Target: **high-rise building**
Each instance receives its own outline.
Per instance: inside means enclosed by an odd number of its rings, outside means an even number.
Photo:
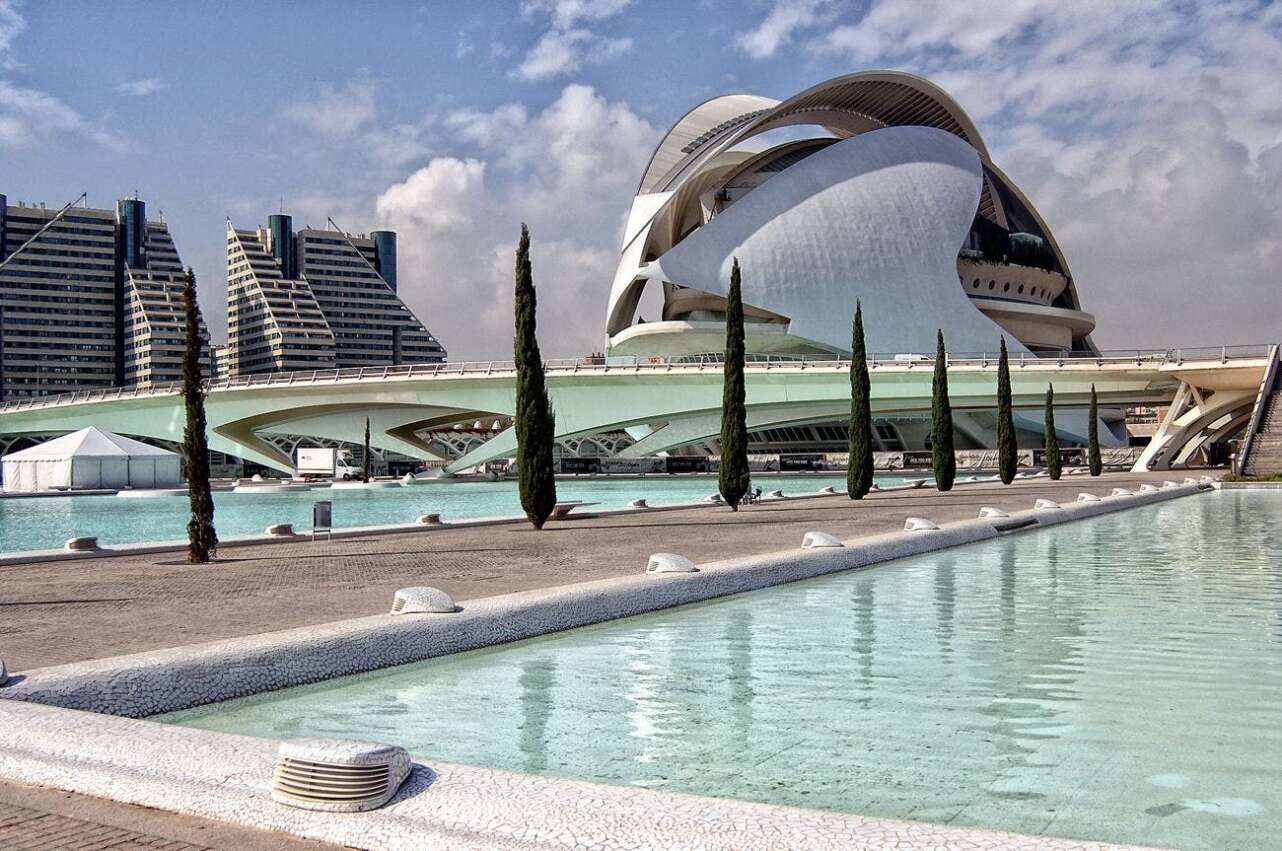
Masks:
[[[43,204],[9,206],[5,196],[0,194],[0,400],[180,379],[183,349],[182,266],[165,222],[147,220],[145,202],[136,198],[121,200],[114,210],[79,207],[50,210]]]
[[[268,225],[251,231],[228,227],[228,369],[230,375],[331,368],[353,368],[443,361],[447,353],[397,295],[396,234],[383,230],[365,237],[327,229],[303,228],[295,233],[290,215],[270,215]]]

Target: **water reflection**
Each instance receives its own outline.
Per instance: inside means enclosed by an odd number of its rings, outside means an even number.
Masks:
[[[536,773],[542,772],[548,769],[548,725],[554,706],[552,692],[556,685],[557,662],[553,654],[537,654],[523,661],[518,681],[521,716],[518,746],[524,758],[524,771]]]

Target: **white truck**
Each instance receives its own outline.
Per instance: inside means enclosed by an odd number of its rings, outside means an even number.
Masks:
[[[351,452],[345,449],[323,448],[297,448],[296,453],[296,468],[299,476],[305,479],[324,478],[347,481],[359,478],[362,471],[353,465]]]

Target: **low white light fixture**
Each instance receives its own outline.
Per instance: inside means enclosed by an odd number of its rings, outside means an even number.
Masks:
[[[1134,494],[1130,489],[1120,488],[1113,488],[1110,495],[1113,496],[1133,496]]]
[[[841,540],[830,534],[820,531],[807,531],[803,537],[802,548],[808,549],[815,548],[841,548],[845,546]]]
[[[782,490],[780,489],[770,491],[765,496],[775,499],[782,499],[786,498]]]
[[[1077,502],[1082,503],[1102,502],[1101,497],[1090,493],[1082,492],[1077,495]]]
[[[926,518],[914,517],[907,517],[904,526],[905,531],[930,531],[939,530],[940,527],[934,522]]]
[[[648,508],[647,500],[643,498],[635,499],[629,502],[627,507],[633,509],[641,509]]]
[[[295,808],[331,812],[362,812],[380,808],[393,798],[411,771],[410,755],[403,748],[379,743],[348,740],[300,739],[281,743],[272,781],[271,796],[274,801]]]
[[[724,501],[720,493],[714,493],[707,496],[703,499],[703,502],[711,504],[722,504]]]
[[[295,533],[290,523],[282,523],[278,524],[273,524],[266,527],[264,534],[270,537],[293,537]]]
[[[64,547],[68,551],[79,552],[99,550],[98,541],[96,537],[87,536],[73,538],[66,541]]]
[[[1147,483],[1142,485],[1138,488],[1140,493],[1149,493],[1158,492],[1160,489],[1156,486]]]
[[[442,525],[441,515],[438,513],[429,513],[418,516],[417,520],[417,524],[431,526],[438,525]]]
[[[979,511],[978,516],[981,518],[1002,519],[1010,517],[1008,512],[999,508],[988,506],[983,506]]]
[[[1058,510],[1062,508],[1057,502],[1048,499],[1040,498],[1035,501],[1034,506],[1034,510]]]
[[[390,614],[395,615],[457,612],[458,608],[448,593],[438,588],[421,586],[400,589],[395,594],[392,608]]]
[[[670,553],[655,553],[650,556],[647,567],[646,572],[659,574],[666,573],[687,573],[698,572],[698,569],[691,560],[678,554]]]
[[[836,493],[834,486],[824,486],[819,489],[816,493],[827,495],[831,495]]]

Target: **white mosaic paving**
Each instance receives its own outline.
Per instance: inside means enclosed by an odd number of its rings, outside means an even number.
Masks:
[[[685,851],[878,851],[914,849],[936,851],[1112,851],[1130,847],[916,823],[549,778],[442,763],[417,762],[399,794],[382,810],[359,814],[309,812],[275,804],[269,795],[277,742],[24,703],[0,701],[0,776],[153,807],[370,849],[564,851],[622,851],[626,849],[681,849]]]

